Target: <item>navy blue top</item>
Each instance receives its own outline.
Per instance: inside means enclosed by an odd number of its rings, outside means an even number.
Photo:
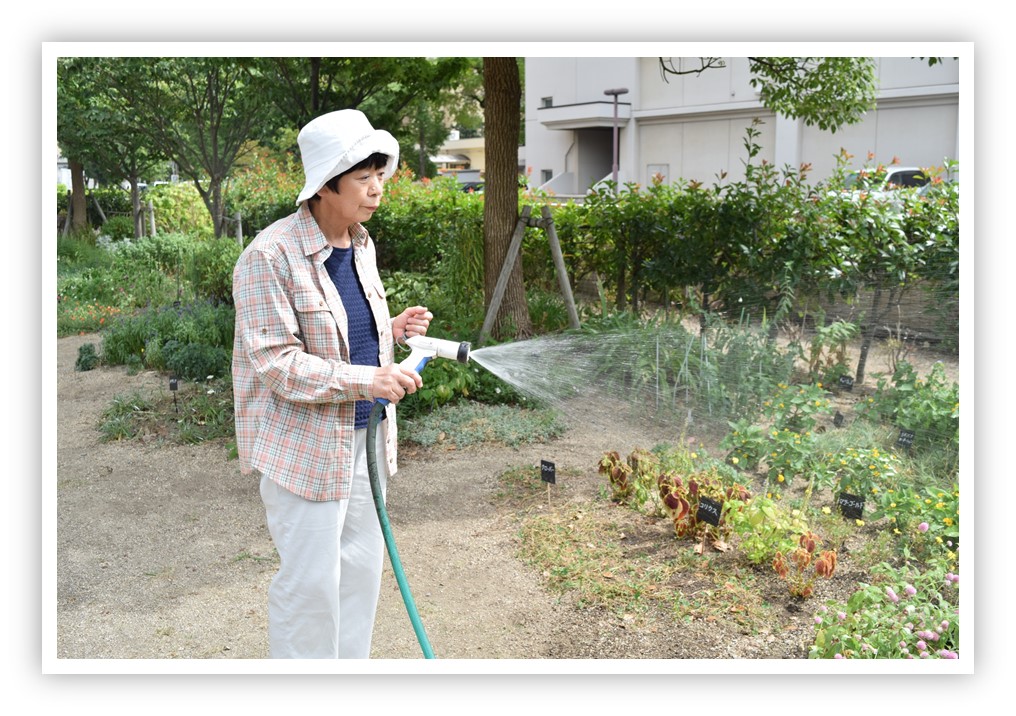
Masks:
[[[356,272],[352,248],[333,248],[332,253],[325,262],[325,266],[341,299],[347,315],[350,363],[358,365],[379,366],[379,342],[377,328],[368,302]],[[367,428],[372,407],[372,401],[366,400],[356,400],[355,429]]]

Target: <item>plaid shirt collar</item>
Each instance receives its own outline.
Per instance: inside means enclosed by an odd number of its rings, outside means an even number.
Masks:
[[[302,251],[305,256],[311,257],[326,249],[331,248],[310,210],[308,200],[300,205],[296,215],[297,229],[295,235]],[[361,223],[353,223],[349,229],[353,247],[360,250],[366,244],[368,233]]]

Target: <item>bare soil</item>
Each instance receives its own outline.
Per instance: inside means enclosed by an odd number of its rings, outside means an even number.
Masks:
[[[101,338],[86,334],[57,341],[58,445],[57,465],[56,656],[60,659],[266,659],[266,592],[277,563],[255,481],[242,475],[223,441],[181,446],[161,441],[102,443],[97,425],[113,396],[130,390],[163,391],[164,376],[149,372],[130,376],[122,367],[75,371],[79,346]],[[518,447],[402,448],[399,473],[390,481],[388,509],[405,573],[436,658],[449,660],[740,659],[804,660],[810,640],[813,608],[827,598],[845,599],[857,583],[847,559],[833,579],[819,581],[813,604],[803,605],[789,596],[785,585],[762,569],[753,578],[754,602],[743,607],[767,612],[763,627],[747,627],[734,608],[726,615],[708,609],[676,625],[668,614],[626,614],[585,607],[547,588],[543,575],[517,557],[520,512],[562,507],[565,503],[590,512],[612,509],[597,497],[605,482],[595,469],[605,450],[627,452],[673,436],[655,436],[619,426],[613,433],[577,426],[550,443]],[[387,558],[372,653],[375,660],[420,659],[421,650]],[[555,462],[559,481],[545,497],[523,503],[502,499],[499,477],[510,467],[538,464],[543,459]],[[669,526],[647,519],[633,519],[624,540],[635,551],[653,540],[672,554],[690,547],[667,538]],[[715,586],[691,570],[667,586],[690,598],[706,599]],[[866,537],[858,533],[844,545],[847,554]],[[708,559],[734,560],[733,554],[712,551]]]

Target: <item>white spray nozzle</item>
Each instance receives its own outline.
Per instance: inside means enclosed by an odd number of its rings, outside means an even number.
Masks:
[[[411,350],[410,356],[401,363],[419,372],[429,359],[439,357],[455,360],[462,363],[469,363],[470,342],[458,342],[424,336],[414,336],[404,340]]]

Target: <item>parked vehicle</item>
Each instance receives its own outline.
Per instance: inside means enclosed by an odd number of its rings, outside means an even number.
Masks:
[[[848,190],[864,190],[880,192],[901,188],[916,187],[922,187],[929,183],[930,177],[926,176],[923,169],[916,167],[894,167],[887,168],[884,175],[880,172],[852,172],[848,174],[843,186]]]

